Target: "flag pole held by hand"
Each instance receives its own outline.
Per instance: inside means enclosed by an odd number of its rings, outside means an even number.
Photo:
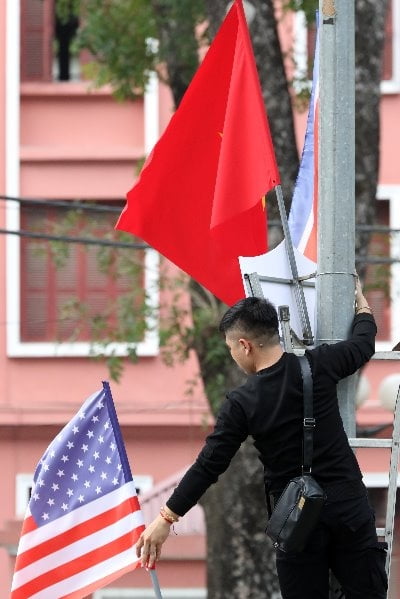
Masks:
[[[150,570],[150,574],[155,594],[156,599],[163,599],[162,596],[161,592],[156,571],[154,569]]]

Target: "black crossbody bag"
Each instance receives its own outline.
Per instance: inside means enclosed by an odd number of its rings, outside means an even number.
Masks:
[[[303,421],[303,450],[302,475],[290,480],[271,513],[266,530],[267,535],[272,539],[275,548],[285,552],[301,552],[317,523],[326,497],[324,491],[311,475],[313,451],[313,437],[315,422],[313,415],[313,385],[311,369],[308,360],[305,356],[299,357],[303,380],[303,400],[304,404]]]

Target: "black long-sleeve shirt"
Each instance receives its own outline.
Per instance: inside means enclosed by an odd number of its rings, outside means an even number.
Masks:
[[[284,353],[274,365],[249,376],[246,383],[227,394],[219,412],[213,432],[209,435],[195,462],[186,473],[167,503],[168,507],[179,515],[184,515],[227,468],[232,458],[248,435],[252,436],[264,469],[267,492],[279,493],[291,477],[299,475],[301,471],[303,406],[302,379],[298,358],[293,353]],[[374,352],[376,326],[372,314],[362,313],[354,317],[351,334],[348,340],[329,345],[325,344],[306,351],[313,375],[313,407],[316,424],[314,431],[313,475],[326,491],[330,500],[350,499],[363,493],[362,476],[355,456],[349,445],[339,412],[336,387],[338,381],[354,373],[370,359]]]

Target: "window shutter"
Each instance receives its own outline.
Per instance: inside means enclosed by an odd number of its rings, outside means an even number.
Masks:
[[[389,81],[393,79],[393,15],[392,0],[389,0],[387,7],[387,11],[385,25],[385,36],[384,41],[383,60],[383,64],[382,81]]]
[[[21,238],[21,340],[25,342],[68,341],[88,341],[91,337],[89,327],[90,319],[98,315],[105,316],[107,326],[115,327],[118,319],[113,302],[120,298],[123,293],[134,288],[138,299],[132,299],[132,311],[140,306],[144,296],[144,250],[135,250],[134,258],[137,265],[137,273],[116,276],[114,261],[103,272],[98,263],[98,247],[70,244],[69,251],[62,265],[55,266],[48,241],[27,238]],[[57,234],[57,225],[66,218],[65,210],[56,208],[58,204],[49,202],[47,207],[21,206],[21,229],[37,233]],[[99,213],[82,214],[81,221],[71,224],[71,228],[62,233],[72,237],[77,236],[104,239],[113,229],[115,214]],[[86,317],[80,318],[65,314],[65,307],[73,302],[86,310]],[[115,259],[118,252],[133,252],[130,250],[115,250]],[[141,316],[137,316],[138,328],[142,323]]]
[[[52,81],[52,63],[53,55],[52,46],[53,42],[54,14],[54,4],[53,0],[21,0],[21,81]]]

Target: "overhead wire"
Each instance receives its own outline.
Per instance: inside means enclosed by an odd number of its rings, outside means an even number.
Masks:
[[[5,195],[0,195],[0,200],[16,202],[26,207],[35,206],[55,207],[67,210],[78,210],[86,212],[94,212],[119,214],[123,206],[113,206],[104,202],[97,203],[91,200],[84,201],[78,200],[67,200],[20,197]],[[0,234],[17,236],[50,241],[69,243],[78,243],[86,245],[94,245],[119,248],[132,249],[147,249],[151,247],[145,242],[127,242],[115,240],[108,240],[90,237],[57,235],[53,235],[28,231],[20,229],[15,230],[0,228]],[[394,264],[400,262],[400,256],[396,257],[380,256],[356,256],[356,261],[368,264]],[[386,226],[380,225],[357,225],[356,230],[361,232],[376,233],[399,234],[400,230]],[[269,227],[277,227],[281,226],[280,221],[270,220]]]

